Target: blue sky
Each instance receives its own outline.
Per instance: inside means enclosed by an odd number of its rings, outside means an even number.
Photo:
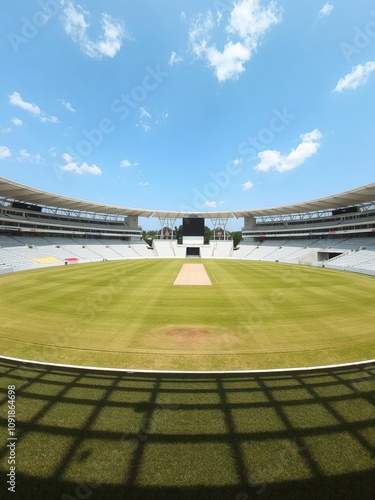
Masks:
[[[37,188],[76,198],[138,208],[203,212],[258,208],[298,202],[339,193],[374,181],[375,133],[375,8],[373,0],[340,1],[254,0],[164,0],[110,1],[2,0],[0,55],[3,69],[0,81],[0,175]],[[145,228],[159,227],[157,221],[140,220]],[[231,223],[233,229],[240,229],[242,221]]]

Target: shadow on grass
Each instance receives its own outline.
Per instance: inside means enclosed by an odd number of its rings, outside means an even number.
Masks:
[[[0,361],[1,385],[1,474],[0,495],[6,494],[9,450],[7,446],[7,386],[12,383],[16,388],[16,494],[9,498],[38,499],[216,499],[246,500],[251,499],[375,499],[375,364],[351,368],[279,374],[225,375],[187,375],[112,373],[46,367]]]

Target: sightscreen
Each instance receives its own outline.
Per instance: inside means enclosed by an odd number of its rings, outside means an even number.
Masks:
[[[199,236],[203,237],[204,235],[204,218],[183,218],[183,236]]]

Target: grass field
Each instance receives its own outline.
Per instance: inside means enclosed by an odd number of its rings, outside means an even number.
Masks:
[[[317,500],[373,500],[375,487],[375,363],[355,367],[279,373],[235,374],[137,374],[39,366],[28,363],[0,360],[0,461],[0,498],[40,499],[219,500]],[[202,260],[213,285],[209,286],[172,286],[185,260],[152,260],[89,264],[28,271],[0,277],[1,354],[21,358],[64,363],[152,369],[243,369],[324,364],[374,358],[374,279],[363,275],[271,263]],[[8,493],[7,389],[10,384],[16,388],[16,494]]]
[[[374,305],[375,277],[308,267],[259,262],[202,260],[213,286],[174,286],[173,282],[186,260],[134,260],[47,268],[0,276],[1,354],[26,359],[82,365],[142,369],[209,370],[261,369],[270,368],[321,365],[373,359],[375,351],[375,311]]]
[[[0,423],[3,430],[0,437],[0,497],[27,500],[108,500],[250,500],[374,500],[375,487],[375,365],[326,370],[277,374],[191,375],[111,373],[37,366],[0,360]],[[6,474],[9,470],[7,440],[7,386],[15,385],[16,401],[16,494],[6,491]]]

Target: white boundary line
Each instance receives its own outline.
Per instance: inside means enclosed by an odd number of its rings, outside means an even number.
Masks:
[[[131,374],[141,374],[145,373],[150,374],[162,374],[187,375],[192,374],[197,375],[234,374],[257,374],[280,373],[284,373],[306,371],[316,371],[328,369],[351,367],[357,366],[361,366],[375,363],[375,359],[349,363],[306,367],[284,368],[275,369],[253,370],[216,371],[184,371],[162,370],[152,370],[130,369],[113,368],[85,366],[63,364],[59,364],[28,360],[4,356],[0,356],[0,360],[16,361],[23,364],[30,364],[44,366],[49,366],[57,368],[66,368],[80,370],[117,372]]]

